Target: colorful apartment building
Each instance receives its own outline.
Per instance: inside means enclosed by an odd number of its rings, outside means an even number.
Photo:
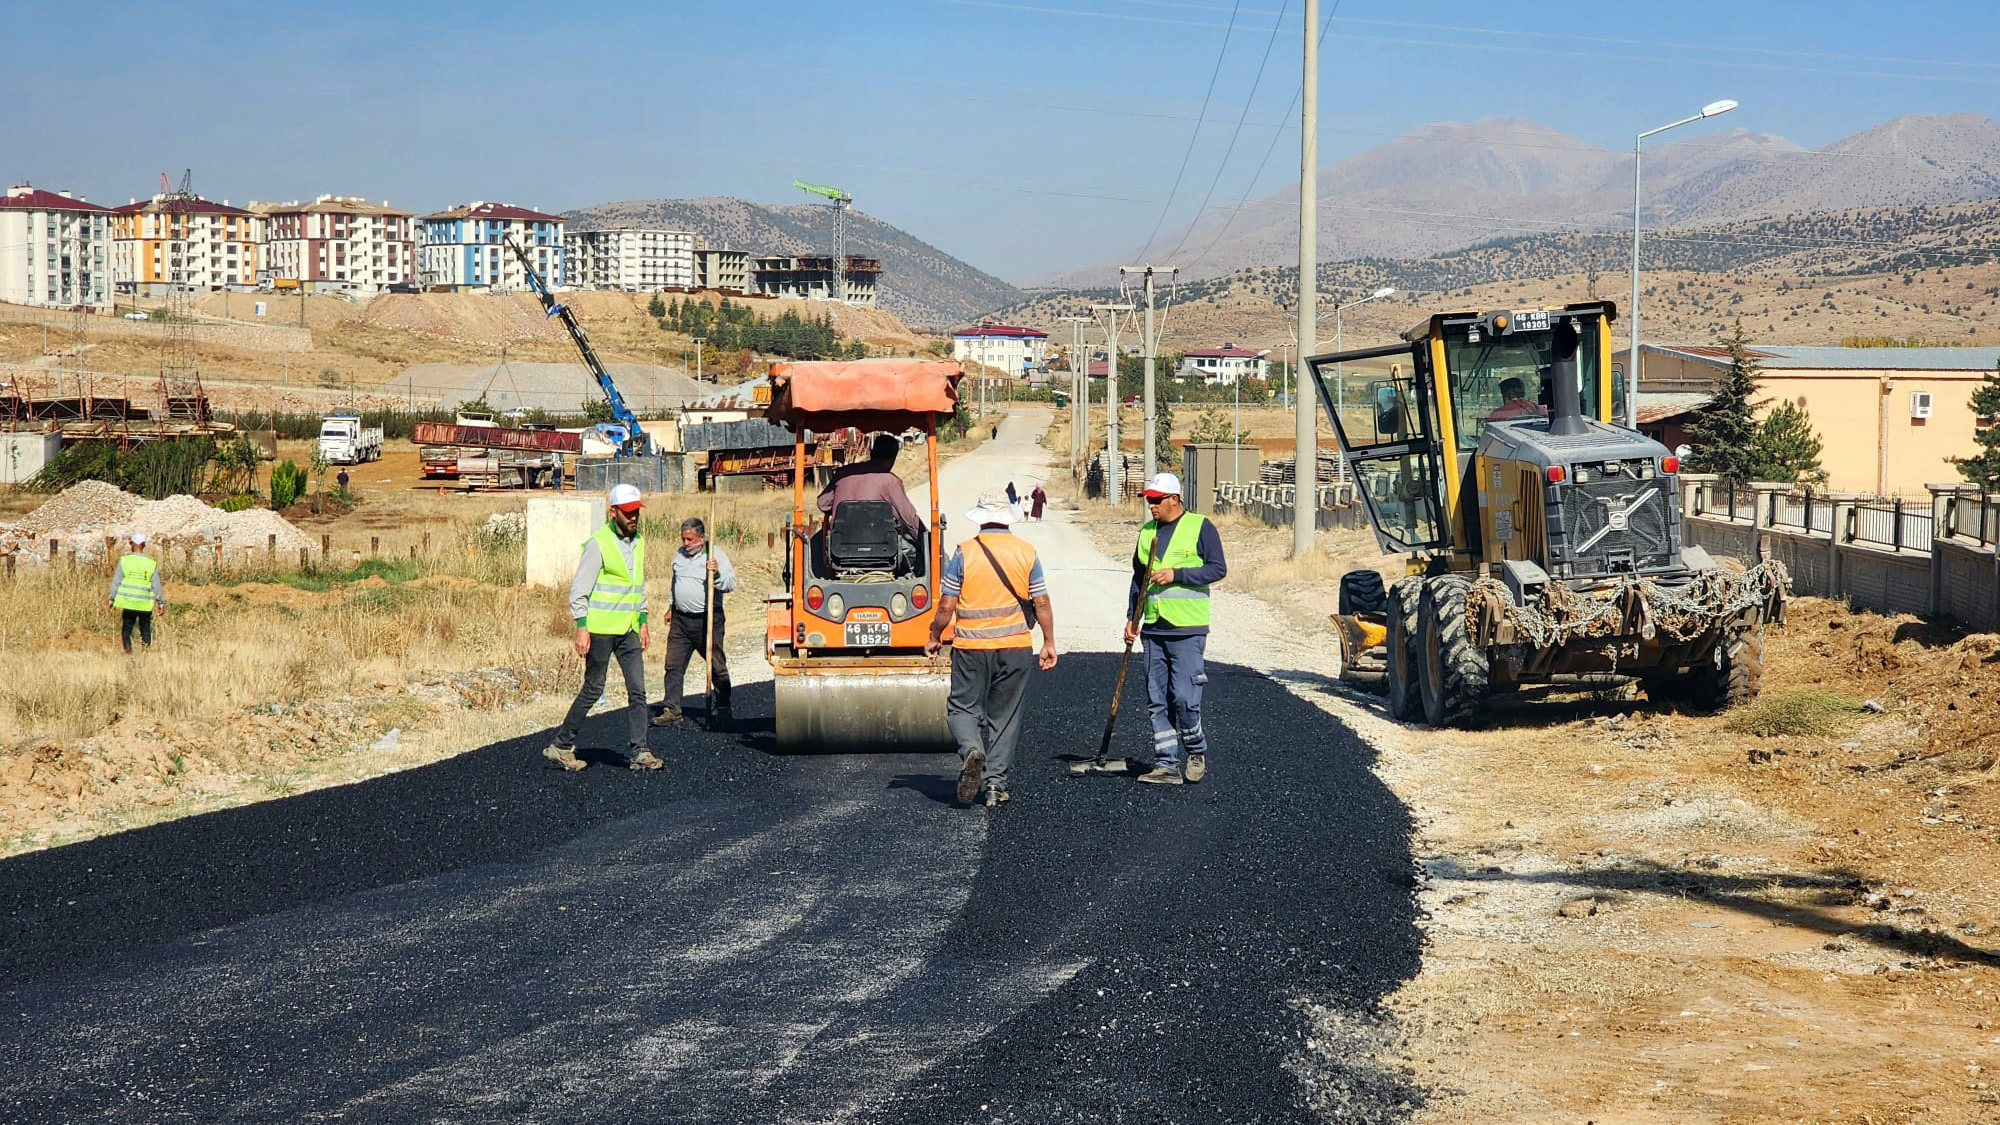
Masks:
[[[426,290],[463,292],[484,289],[518,291],[530,288],[518,258],[506,245],[510,240],[523,247],[546,282],[553,288],[569,284],[564,264],[563,218],[509,205],[477,201],[423,217],[420,223],[418,255],[418,284]]]
[[[75,197],[66,191],[52,192],[17,184],[0,199],[0,301],[42,306],[106,308],[113,304],[113,271],[112,210]]]
[[[251,211],[266,220],[266,239],[263,277],[281,288],[375,291],[415,284],[417,270],[412,213],[353,197],[321,195],[309,202],[252,202]]]
[[[196,197],[172,201],[164,194],[113,208],[113,269],[117,290],[145,295],[165,295],[178,274],[182,284],[197,291],[253,288],[258,282],[264,236],[264,219],[246,210]]]
[[[565,276],[574,288],[647,292],[666,288],[689,289],[696,287],[696,236],[693,232],[652,228],[621,227],[586,231],[568,231],[563,234]]]

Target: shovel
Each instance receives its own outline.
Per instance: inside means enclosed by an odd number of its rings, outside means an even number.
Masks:
[[[1069,775],[1078,777],[1093,773],[1117,773],[1126,771],[1126,763],[1122,758],[1114,762],[1107,760],[1107,754],[1114,731],[1134,642],[1129,639],[1125,644],[1102,736],[1094,758],[1090,760],[1070,762]],[[1148,566],[1148,580],[1144,583],[1129,622],[1127,632],[1132,633],[1141,622],[1147,599],[1153,587],[1150,581],[1150,573],[1157,566],[1163,544],[1157,534]]]

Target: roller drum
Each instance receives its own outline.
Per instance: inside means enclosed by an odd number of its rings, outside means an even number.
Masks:
[[[788,752],[811,751],[847,752],[862,751],[923,752],[951,750],[956,745],[945,722],[950,675],[942,670],[863,674],[780,674],[774,680],[775,732],[778,749]]]

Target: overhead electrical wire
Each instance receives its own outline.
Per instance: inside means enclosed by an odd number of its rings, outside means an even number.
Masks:
[[[1197,117],[1197,122],[1192,131],[1174,180],[1154,227],[1141,249],[1140,258],[1145,258],[1172,208],[1174,200],[1198,142],[1201,130],[1201,121],[1205,120],[1228,50],[1235,25],[1235,14],[1232,10],[1229,27],[1225,31]],[[1250,99],[1246,99],[1246,112],[1248,103]]]

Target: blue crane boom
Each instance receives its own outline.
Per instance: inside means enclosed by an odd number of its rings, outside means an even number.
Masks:
[[[638,419],[627,405],[608,372],[597,358],[580,326],[567,306],[557,302],[544,280],[535,268],[524,247],[509,238],[507,244],[521,262],[526,277],[546,311],[545,316],[559,318],[577,347],[587,368],[607,397],[616,424],[611,427],[599,427],[606,437],[613,439],[620,457],[642,456],[652,452],[650,438],[641,427]]]

